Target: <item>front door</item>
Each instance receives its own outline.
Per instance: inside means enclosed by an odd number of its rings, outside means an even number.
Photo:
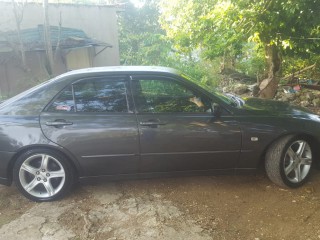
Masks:
[[[139,129],[141,161],[140,166],[140,170],[145,173],[154,172],[191,171],[216,170],[222,170],[234,168],[239,157],[241,145],[241,135],[239,127],[237,123],[229,113],[225,112],[219,117],[213,117],[211,106],[214,100],[208,96],[186,84],[178,79],[152,75],[150,76],[132,76],[132,88],[137,114],[137,118]]]
[[[135,116],[131,110],[131,97],[128,90],[128,82],[126,77],[105,76],[100,78],[83,79],[75,82],[64,89],[53,101],[41,115],[40,121],[42,129],[47,138],[71,152],[78,160],[83,169],[84,176],[92,176],[135,173],[138,171],[139,157],[138,130]]]

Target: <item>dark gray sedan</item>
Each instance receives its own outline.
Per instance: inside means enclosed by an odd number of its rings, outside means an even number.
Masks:
[[[268,175],[272,181],[281,186],[297,187],[305,183],[318,153],[320,137],[320,117],[305,109],[296,107],[280,102],[252,98],[242,99],[235,96],[210,93],[194,84],[177,70],[159,67],[106,67],[78,70],[62,75],[11,98],[0,105],[0,183],[9,185],[14,181],[21,192],[32,201],[48,201],[58,199],[67,193],[76,181],[88,178],[105,177],[110,179],[121,178],[143,178],[160,176],[249,172],[255,170],[260,163],[264,163]]]

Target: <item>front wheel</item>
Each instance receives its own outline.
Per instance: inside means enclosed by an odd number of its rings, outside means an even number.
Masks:
[[[34,149],[24,153],[18,157],[13,169],[13,178],[16,185],[23,195],[34,201],[42,202],[55,200],[65,195],[69,190],[73,183],[74,175],[71,167],[68,161],[61,155],[55,151],[44,149]]]
[[[312,151],[310,144],[306,138],[302,137],[296,137],[291,135],[282,138],[277,141],[271,145],[266,154],[265,166],[268,177],[275,183],[280,186],[285,187],[290,187],[294,188],[303,185],[307,180],[310,174],[312,162],[313,162]]]

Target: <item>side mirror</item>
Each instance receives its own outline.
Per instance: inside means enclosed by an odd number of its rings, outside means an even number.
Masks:
[[[222,113],[222,109],[220,105],[216,103],[212,103],[212,110],[213,116],[218,117],[220,117]]]

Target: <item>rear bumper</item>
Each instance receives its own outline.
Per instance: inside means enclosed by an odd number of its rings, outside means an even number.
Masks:
[[[11,171],[10,167],[11,167],[10,163],[15,153],[16,152],[8,152],[0,151],[0,184],[6,185],[10,185],[12,180],[10,179],[12,178]]]

